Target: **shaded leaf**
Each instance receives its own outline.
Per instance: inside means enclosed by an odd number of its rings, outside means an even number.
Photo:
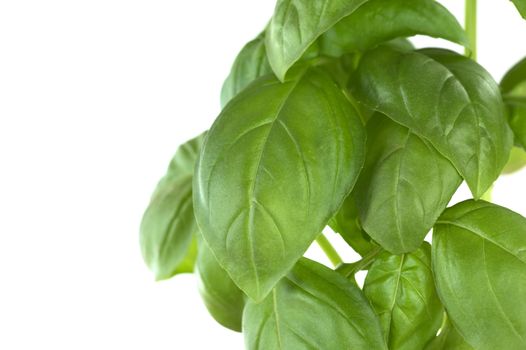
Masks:
[[[453,52],[441,49],[429,49],[412,52],[400,51],[386,46],[382,46],[365,54],[361,61],[353,87],[356,98],[370,108],[381,112],[427,140],[452,163],[468,184],[474,196],[478,198],[487,190],[498,176],[508,160],[512,144],[512,133],[505,120],[504,109],[500,92],[497,85],[491,77],[480,65],[469,59]]]
[[[451,321],[464,339],[475,349],[480,350],[500,349],[504,344],[507,349],[526,349],[526,272],[526,218],[505,208],[482,201],[468,200],[446,210],[437,223],[434,229],[432,260],[437,290]]]
[[[204,133],[179,147],[169,166],[167,173],[160,181],[156,188],[142,219],[140,230],[140,240],[142,255],[147,265],[154,273],[157,280],[167,279],[179,273],[192,272],[196,256],[196,243],[193,236],[197,230],[192,203],[192,176],[199,151],[205,135]]]
[[[245,45],[239,53],[234,62],[229,75],[223,85],[221,92],[221,105],[223,107],[235,96],[256,79],[264,75],[271,73],[272,71],[268,62],[265,46],[264,32]]]
[[[526,58],[524,58],[514,66],[506,73],[501,82],[501,89],[504,95],[504,101],[508,109],[509,115],[508,119],[515,136],[516,144],[526,149]]]
[[[220,266],[205,242],[201,240],[199,247],[198,258],[196,264],[196,274],[198,278],[199,286],[199,291],[209,312],[218,323],[232,330],[240,332],[242,323],[242,316],[245,303],[245,297],[243,293],[231,279],[225,270]]]
[[[451,163],[438,152],[428,141],[377,112],[367,123],[367,152],[365,165],[359,178],[355,191],[359,205],[361,219],[364,230],[385,249],[395,254],[410,252],[420,247],[425,237],[447,205],[461,183],[462,179]]]
[[[299,350],[304,349],[387,349],[382,337],[379,323],[370,306],[357,286],[348,281],[337,273],[313,261],[301,259],[287,276],[283,278],[268,297],[259,304],[249,301],[246,306],[243,318],[243,330],[246,348],[250,350],[285,349]]]
[[[256,81],[230,102],[213,125],[203,147],[194,182],[196,217],[205,239],[219,261],[240,288],[253,299],[262,300],[297,261],[335,213],[353,186],[363,162],[365,137],[363,127],[356,112],[338,87],[320,69],[312,68],[306,72],[299,70],[292,78],[281,84],[274,76],[266,76]]]

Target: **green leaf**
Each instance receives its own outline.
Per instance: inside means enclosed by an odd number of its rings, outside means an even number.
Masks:
[[[468,344],[467,344],[460,334],[456,330],[450,322],[446,322],[445,327],[441,331],[439,335],[430,341],[430,342],[425,348],[425,350],[475,350]]]
[[[465,32],[454,16],[438,2],[433,0],[369,0],[348,16],[344,18],[320,37],[319,42],[321,51],[329,55],[339,56],[343,53],[367,50],[381,43],[396,38],[413,36],[419,34],[446,39],[464,46],[468,42]]]
[[[223,85],[221,92],[221,105],[223,107],[235,96],[256,79],[264,75],[271,73],[272,71],[268,62],[265,46],[264,32],[257,37],[245,45],[239,53],[234,62],[229,75]]]
[[[512,0],[522,17],[526,19],[526,0]]]
[[[183,258],[179,263],[175,269],[175,273],[173,275],[184,273],[191,273],[194,271],[194,267],[198,254],[198,246],[197,239],[195,236],[196,229],[192,238],[190,245],[189,245]]]
[[[304,349],[387,349],[383,340],[378,320],[359,288],[335,272],[313,261],[302,259],[286,277],[282,279],[269,296],[261,303],[248,302],[243,317],[243,330],[246,348],[250,350],[285,349],[299,350]]]
[[[196,266],[196,274],[198,278],[199,286],[199,291],[209,312],[218,323],[232,330],[239,332],[241,331],[243,309],[245,305],[245,297],[242,292],[231,279],[225,270],[220,266],[205,242],[201,239]]]
[[[334,215],[353,186],[363,163],[365,137],[364,129],[355,110],[341,91],[320,69],[313,68],[305,73],[297,71],[293,78],[282,83],[270,75],[257,80],[229,103],[213,125],[204,144],[194,180],[194,204],[197,220],[204,237],[220,263],[240,288],[253,299],[262,300],[303,254],[311,243]]]
[[[504,174],[510,174],[515,172],[525,167],[526,165],[526,151],[522,148],[517,147],[513,147],[512,151],[511,151],[509,160],[502,172]]]
[[[316,40],[322,34],[344,17],[349,15],[368,0],[321,0],[317,1],[307,0],[278,0],[272,19],[266,31],[266,44],[268,57],[271,67],[280,80],[284,81],[285,75],[289,69],[305,52]]]
[[[418,249],[440,215],[447,205],[461,183],[462,179],[451,163],[438,152],[428,141],[377,112],[367,123],[367,150],[366,160],[355,191],[364,230],[385,249],[395,254],[410,252]]]
[[[515,88],[526,80],[526,58],[523,58],[510,69],[504,76],[501,81],[500,85],[503,92],[506,93],[512,92],[514,88]]]
[[[360,222],[358,209],[356,205],[355,200],[351,193],[345,200],[336,215],[330,220],[328,224],[335,232],[339,233],[349,246],[350,246],[358,253],[363,256],[370,252],[375,246],[371,241],[369,236],[363,231]]]
[[[432,259],[437,290],[452,322],[464,339],[476,350],[494,349],[526,349],[526,219],[520,215],[502,207],[482,201],[468,200],[446,210],[437,223],[434,229]]]
[[[506,123],[501,95],[497,85],[488,73],[474,61],[453,52],[441,49],[428,49],[411,52],[402,52],[386,46],[382,46],[365,54],[361,61],[353,86],[355,97],[367,106],[381,112],[427,140],[442,154],[449,159],[468,184],[474,196],[478,198],[487,190],[498,176],[508,160],[513,140],[511,131]]]
[[[153,272],[157,280],[167,279],[179,273],[192,272],[196,254],[196,244],[193,237],[197,229],[193,211],[192,198],[192,177],[196,161],[205,133],[180,146],[171,162],[166,175],[162,178],[156,188],[142,219],[140,230],[140,240],[142,255],[147,265]]]
[[[516,144],[526,149],[526,57],[520,61],[507,72],[502,80],[500,85],[504,96],[504,101],[508,109],[509,115],[509,123],[515,135]]]
[[[441,325],[444,311],[436,292],[431,269],[431,246],[425,242],[419,249],[410,254],[395,255],[385,252],[381,253],[370,268],[364,283],[364,292],[375,312],[379,317],[385,337],[390,349],[421,350],[436,334]]]

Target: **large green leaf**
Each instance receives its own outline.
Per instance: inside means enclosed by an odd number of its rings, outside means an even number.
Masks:
[[[425,242],[420,248],[412,253],[396,255],[385,252],[381,253],[370,268],[364,283],[364,292],[380,319],[383,331],[390,349],[407,350],[422,350],[427,343],[435,336],[441,324],[444,311],[436,292],[431,267],[431,246]]]
[[[360,211],[363,229],[385,249],[395,254],[410,252],[419,247],[461,183],[462,179],[450,162],[439,153],[430,143],[407,128],[396,123],[377,112],[369,121],[367,127],[367,155],[364,167],[355,190]]]
[[[273,70],[281,81],[285,80],[285,75],[289,69],[306,51],[316,40],[320,36],[341,19],[347,16],[368,0],[320,0],[316,1],[308,0],[278,0],[272,19],[266,31],[266,44],[269,62]]]
[[[526,0],[512,0],[522,17],[526,19]]]
[[[358,253],[363,256],[370,252],[375,246],[371,241],[369,236],[363,231],[359,218],[359,212],[353,195],[352,194],[347,197],[337,213],[329,222],[328,224],[335,232],[339,233],[349,246],[350,246]]]
[[[467,344],[460,334],[456,330],[452,324],[448,321],[442,329],[439,335],[430,341],[424,350],[475,350],[468,344]]]
[[[413,36],[419,34],[443,38],[462,45],[466,45],[467,39],[464,31],[456,19],[448,10],[435,0],[369,0],[350,15],[344,18],[319,38],[320,51],[330,55],[339,56],[343,53],[358,51],[364,51],[386,41],[396,38]]]
[[[448,158],[467,182],[476,199],[483,195],[498,176],[508,159],[513,140],[512,133],[505,120],[504,107],[498,86],[489,74],[480,65],[469,59],[453,52],[441,49],[429,49],[412,52],[400,51],[386,46],[382,46],[365,54],[361,61],[353,87],[356,98],[367,106],[383,113],[395,121],[407,127],[416,134],[426,139],[442,154]]]
[[[256,79],[264,75],[271,73],[272,71],[268,62],[265,46],[264,34],[260,34],[259,36],[245,45],[239,53],[234,62],[229,75],[223,85],[221,93],[221,105],[223,107],[235,96],[252,82]]]
[[[452,322],[464,339],[476,350],[513,349],[526,349],[526,218],[505,208],[482,201],[468,200],[446,210],[435,226],[433,238],[433,268],[438,292]]]
[[[180,146],[171,162],[166,175],[162,178],[156,188],[142,219],[140,230],[140,242],[143,257],[147,265],[154,273],[157,280],[167,279],[179,273],[192,272],[197,252],[195,239],[193,237],[197,229],[193,211],[192,198],[192,178],[196,160],[200,150],[205,133]]]
[[[509,115],[509,123],[515,135],[516,143],[525,149],[526,149],[526,58],[524,58],[515,65],[506,73],[501,82],[501,89],[504,95],[504,101],[508,109]]]
[[[335,272],[313,261],[302,259],[286,277],[282,279],[269,296],[261,303],[248,302],[243,317],[243,330],[246,348],[250,350],[287,349],[300,350],[304,349],[315,350],[349,349],[387,349],[383,340],[378,320],[359,288]]]
[[[353,186],[363,164],[365,141],[364,129],[355,110],[337,86],[320,69],[312,68],[306,72],[300,70],[284,83],[269,75],[256,81],[230,102],[213,125],[204,144],[194,180],[194,204],[197,220],[205,239],[221,264],[245,293],[255,300],[263,299],[301,256],[335,213]]]
[[[232,330],[240,332],[242,323],[242,316],[245,303],[245,297],[242,292],[231,279],[225,270],[220,266],[205,242],[201,239],[196,266],[196,273],[199,283],[199,291],[209,312],[218,323]]]

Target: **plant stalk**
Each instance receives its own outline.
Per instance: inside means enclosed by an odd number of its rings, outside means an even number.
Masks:
[[[477,59],[477,0],[465,0],[465,28],[468,38],[471,48],[465,47],[465,55],[476,61]]]
[[[376,258],[383,250],[381,247],[377,246],[364,256],[359,261],[349,264],[345,264],[340,268],[339,272],[345,276],[346,278],[350,278],[354,276],[358,271],[366,269],[373,263]]]
[[[322,232],[316,239],[317,243],[324,252],[334,266],[335,268],[344,262],[336,250]]]

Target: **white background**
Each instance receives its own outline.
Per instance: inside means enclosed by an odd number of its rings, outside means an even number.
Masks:
[[[139,222],[152,190],[179,144],[208,128],[219,112],[219,91],[233,59],[241,47],[264,27],[273,10],[274,0],[172,1],[97,0],[83,1],[43,1],[5,0],[0,2],[0,349],[153,349],[243,349],[243,337],[219,326],[209,317],[197,294],[194,277],[188,274],[157,284],[142,262],[138,241]],[[526,54],[526,24],[507,0],[480,1],[479,61],[498,79],[514,63]],[[500,179],[495,190],[495,201],[525,214],[526,172]],[[463,1],[451,0],[443,2],[463,21]],[[444,45],[442,41],[418,38],[417,45]],[[464,189],[457,199],[468,196]],[[319,256],[315,248],[309,254]]]

